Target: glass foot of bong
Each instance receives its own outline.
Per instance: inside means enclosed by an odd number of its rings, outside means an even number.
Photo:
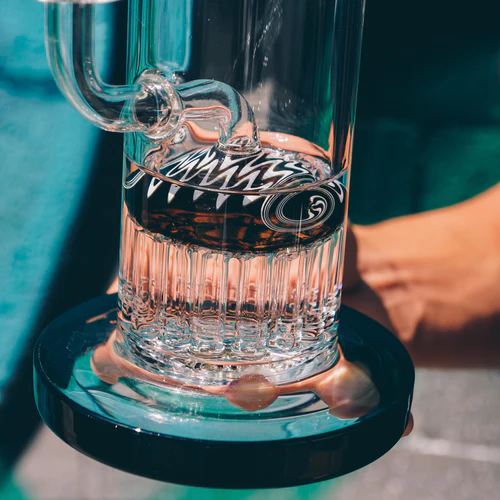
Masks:
[[[334,367],[318,375],[291,384],[275,385],[260,374],[245,375],[226,386],[191,387],[179,384],[135,366],[117,354],[113,344],[116,333],[116,295],[95,299],[68,312],[52,323],[39,337],[34,356],[36,402],[42,418],[54,433],[74,448],[99,461],[129,472],[158,480],[196,486],[224,488],[269,488],[299,485],[334,478],[369,464],[390,450],[402,435],[408,421],[414,384],[414,369],[409,355],[397,339],[377,323],[350,309],[341,308],[338,336],[341,359]]]

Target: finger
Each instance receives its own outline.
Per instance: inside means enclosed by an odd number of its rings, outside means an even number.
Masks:
[[[112,294],[117,293],[118,289],[118,278],[115,278],[115,279],[111,285],[110,286],[106,293],[108,294]]]
[[[412,414],[411,413],[408,422],[408,423],[402,437],[406,437],[407,436],[413,431],[414,425],[414,419]]]

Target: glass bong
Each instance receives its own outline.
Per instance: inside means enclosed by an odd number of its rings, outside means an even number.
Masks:
[[[364,0],[129,0],[127,84],[110,86],[101,80],[94,58],[94,5],[107,0],[45,0],[48,59],[57,85],[79,112],[104,130],[124,133],[123,205],[117,318],[108,320],[106,340],[80,358],[74,368],[82,394],[77,403],[135,430],[200,441],[248,443],[304,439],[341,430],[379,412],[383,401],[370,365],[347,360],[348,345],[340,347],[338,331],[348,192],[364,4]],[[340,473],[331,472],[290,480],[286,484],[308,482]]]

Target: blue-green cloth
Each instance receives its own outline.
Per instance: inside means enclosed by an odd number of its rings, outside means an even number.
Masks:
[[[0,217],[0,344],[0,405],[4,387],[13,373],[33,327],[59,259],[64,250],[64,244],[78,210],[100,132],[76,113],[56,88],[47,65],[43,36],[44,28],[43,5],[33,0],[2,0],[0,23],[0,150],[1,154]],[[98,33],[101,39],[108,37],[107,24],[101,20]]]
[[[500,181],[500,32],[498,25],[500,2],[492,0],[476,0],[473,5],[465,0],[422,0],[410,2],[395,0],[372,2],[367,0],[357,119],[354,143],[350,207],[351,220],[361,223],[371,223],[395,216],[442,207],[470,198]]]

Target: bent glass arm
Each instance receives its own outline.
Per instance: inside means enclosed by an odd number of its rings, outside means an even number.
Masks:
[[[109,85],[102,81],[97,70],[94,53],[95,41],[94,3],[103,3],[115,0],[40,0],[45,3],[46,27],[46,41],[49,63],[56,82],[61,90],[81,114],[104,130],[116,132],[140,132],[154,140],[166,139],[173,136],[182,124],[190,121],[215,120],[219,123],[219,146],[223,149],[248,153],[259,149],[258,131],[252,110],[245,98],[229,85],[211,80],[198,80],[177,85],[172,84],[174,75],[166,75],[157,69],[151,68],[143,72],[132,85]]]

